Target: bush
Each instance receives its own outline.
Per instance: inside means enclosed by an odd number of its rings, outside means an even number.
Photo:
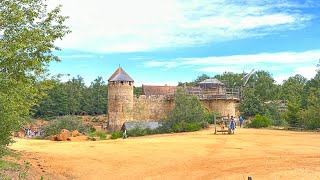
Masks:
[[[221,119],[223,116],[217,113],[213,112],[206,112],[205,115],[205,121],[206,121],[210,124],[214,124],[214,115],[216,115],[216,119]]]
[[[92,132],[96,132],[96,128],[92,127],[90,127],[89,130],[89,132],[94,133]]]
[[[102,140],[106,140],[107,134],[107,133],[100,131],[96,131],[94,132],[93,132],[87,135],[87,136],[91,138],[95,137],[99,137],[101,141]]]
[[[127,131],[127,135],[130,136],[134,137],[141,136],[149,135],[153,134],[153,132],[150,128],[142,129],[138,127],[136,127],[132,129]]]
[[[122,137],[122,131],[120,131],[112,133],[110,139],[117,139]]]
[[[267,126],[271,125],[272,121],[266,117],[263,116],[258,114],[258,115],[255,116],[252,121],[248,126],[248,127],[253,128],[258,128],[269,127]]]
[[[180,122],[176,124],[172,127],[173,132],[188,132],[197,131],[201,129],[201,127],[199,123],[188,123],[183,121],[181,122]]]
[[[206,121],[201,121],[200,124],[201,128],[205,129],[208,128],[209,128],[209,123]]]
[[[83,133],[87,131],[88,129],[77,116],[62,116],[64,117],[59,117],[56,119],[51,121],[46,125],[43,128],[45,136],[48,136],[57,134],[61,132],[61,130],[66,129],[70,131],[78,130],[79,132]]]

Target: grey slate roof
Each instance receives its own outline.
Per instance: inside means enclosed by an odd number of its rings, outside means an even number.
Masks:
[[[144,129],[148,129],[146,128],[154,129],[160,126],[162,126],[161,123],[157,122],[125,122],[126,129],[129,130],[133,129],[139,127],[137,128]]]
[[[127,81],[134,82],[134,81],[120,66],[108,80],[109,81]]]

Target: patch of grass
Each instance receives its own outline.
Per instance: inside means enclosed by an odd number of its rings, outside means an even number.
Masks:
[[[107,136],[107,133],[100,131],[97,131],[93,132],[89,134],[86,135],[91,138],[95,137],[99,137],[101,141],[102,140],[106,140]]]
[[[5,171],[12,170],[10,171],[15,171],[21,168],[21,167],[22,166],[17,163],[9,161],[1,160],[0,161],[0,171],[4,170]]]
[[[20,156],[20,154],[18,154],[11,150],[6,147],[0,146],[0,158],[4,156],[8,156],[16,158],[19,158]]]
[[[112,133],[110,139],[117,139],[122,137],[122,131],[120,131]]]

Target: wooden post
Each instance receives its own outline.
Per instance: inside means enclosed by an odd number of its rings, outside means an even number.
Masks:
[[[230,123],[230,114],[228,114],[228,125],[227,123],[228,129],[228,134],[231,134]]]
[[[216,115],[214,113],[214,119],[215,131],[215,135],[217,133],[216,124]]]

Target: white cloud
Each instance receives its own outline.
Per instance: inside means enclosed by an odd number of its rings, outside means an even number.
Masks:
[[[278,31],[304,27],[305,22],[309,21],[312,17],[299,11],[291,12],[289,8],[292,8],[295,4],[284,1],[272,1],[273,3],[254,1],[245,4],[233,3],[225,0],[201,1],[192,0],[188,1],[178,0],[163,0],[159,1],[141,0],[130,1],[128,0],[93,0],[89,1],[83,0],[68,0],[60,2],[63,3],[62,13],[71,17],[67,23],[73,32],[57,44],[62,47],[97,52],[133,52],[154,50],[160,48],[178,47],[181,46],[186,47],[208,43],[263,35]],[[59,3],[59,2],[50,0],[50,5]]]
[[[295,68],[294,72],[296,73],[294,74],[299,74],[307,78],[308,79],[314,78],[316,74],[316,71],[317,67],[315,66],[308,66],[304,67],[301,67]]]
[[[158,67],[175,68],[179,68],[192,67],[196,71],[204,73],[223,74],[221,73],[227,72],[242,73],[243,71],[248,72],[253,69],[258,70],[263,70],[271,72],[277,83],[281,83],[285,79],[296,74],[300,74],[309,79],[313,78],[316,73],[316,68],[317,60],[320,56],[320,50],[311,50],[313,51],[297,52],[286,52],[270,53],[250,54],[244,55],[222,56],[215,56],[199,58],[183,58],[173,59],[170,61],[153,61],[145,62],[143,66],[150,67]]]
[[[280,70],[284,67],[283,65],[287,64],[291,64],[316,62],[320,55],[320,50],[311,50],[313,51],[295,52],[287,52],[269,53],[249,54],[243,55],[221,56],[215,56],[196,58],[182,58],[174,59],[171,61],[152,61],[143,63],[145,66],[154,67],[160,67],[164,66],[169,67],[179,67],[187,65],[199,66],[208,66],[213,65],[216,69],[216,66],[248,66],[253,67],[258,65],[266,66],[262,68],[264,68],[267,70]],[[270,63],[274,64],[274,66],[270,66]],[[207,70],[210,67],[206,67]]]

